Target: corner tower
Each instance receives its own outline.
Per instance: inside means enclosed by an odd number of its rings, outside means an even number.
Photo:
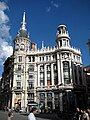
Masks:
[[[19,107],[21,108],[25,108],[27,105],[27,100],[26,103],[23,99],[22,101],[22,98],[26,98],[27,96],[27,81],[26,77],[27,65],[26,67],[27,59],[27,54],[28,54],[30,50],[30,46],[31,42],[29,39],[29,36],[26,29],[25,13],[25,11],[23,15],[23,20],[22,20],[20,29],[14,41],[14,51],[13,55],[14,59],[14,63],[13,66],[14,64],[13,80],[13,91],[15,91],[11,94],[13,94],[12,97],[13,95],[12,100],[12,107],[16,107],[16,103],[19,103]]]
[[[59,25],[57,29],[56,38],[56,40],[58,47],[59,48],[63,46],[68,46],[69,48],[70,44],[70,39],[67,29],[65,25]]]

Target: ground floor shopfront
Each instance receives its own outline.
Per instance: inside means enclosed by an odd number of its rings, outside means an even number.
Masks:
[[[37,100],[39,108],[42,110],[44,109],[46,110],[50,109],[48,110],[57,110],[66,112],[71,111],[71,112],[75,110],[77,108],[75,107],[80,107],[82,106],[81,110],[82,109],[85,107],[86,103],[85,97],[86,95],[86,91],[82,90],[76,91],[73,89],[64,89],[62,90],[41,90],[37,91]],[[83,102],[83,106],[82,104]]]
[[[76,107],[81,107],[81,109],[85,108],[87,103],[86,97],[86,93],[85,88],[81,89],[76,89],[72,88],[66,89],[67,88],[59,89],[52,89],[54,88],[47,89],[44,88],[44,89],[39,88],[41,89],[36,89],[36,92],[32,93],[29,92],[29,94],[26,90],[26,92],[16,92],[12,91],[14,92],[3,93],[1,97],[0,95],[0,107],[1,107],[0,109],[3,109],[6,105],[8,108],[12,108],[16,109],[16,108],[20,109],[25,108],[23,109],[28,108],[29,110],[31,106],[32,107],[33,104],[37,106],[41,111],[46,110],[53,110],[66,111],[64,112],[70,111],[74,111]]]

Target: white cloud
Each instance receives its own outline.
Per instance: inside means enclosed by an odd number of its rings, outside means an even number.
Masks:
[[[57,8],[59,7],[59,5],[55,3],[52,5]]]
[[[12,55],[13,47],[12,49],[12,45],[11,47],[7,42],[3,42],[1,45],[0,56],[0,58],[2,62],[8,57],[11,55]]]
[[[49,12],[50,12],[52,8],[59,8],[59,3],[56,3],[56,2],[52,0],[49,7],[46,8],[46,11]]]
[[[47,10],[45,11],[50,12],[51,8],[50,6],[45,9]]]
[[[5,2],[0,2],[0,10],[3,11],[7,9],[8,9],[8,7]]]
[[[12,55],[13,49],[14,48],[10,45],[9,44],[11,40],[11,36],[9,30],[10,32],[10,27],[8,23],[9,22],[9,18],[5,12],[5,11],[9,9],[9,8],[5,2],[0,2],[0,44],[1,42],[0,47],[0,65],[2,65],[5,60],[11,55]]]

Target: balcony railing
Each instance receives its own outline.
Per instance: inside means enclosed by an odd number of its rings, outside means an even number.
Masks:
[[[27,100],[32,101],[34,101],[34,98],[28,97],[27,96]]]
[[[15,92],[16,91],[23,91],[23,87],[19,86],[13,88]]]
[[[24,69],[20,69],[16,68],[15,71],[17,74],[18,72],[23,73],[24,71]]]

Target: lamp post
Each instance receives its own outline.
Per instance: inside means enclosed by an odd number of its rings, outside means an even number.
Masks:
[[[89,50],[89,54],[90,52],[90,38],[87,43]]]

